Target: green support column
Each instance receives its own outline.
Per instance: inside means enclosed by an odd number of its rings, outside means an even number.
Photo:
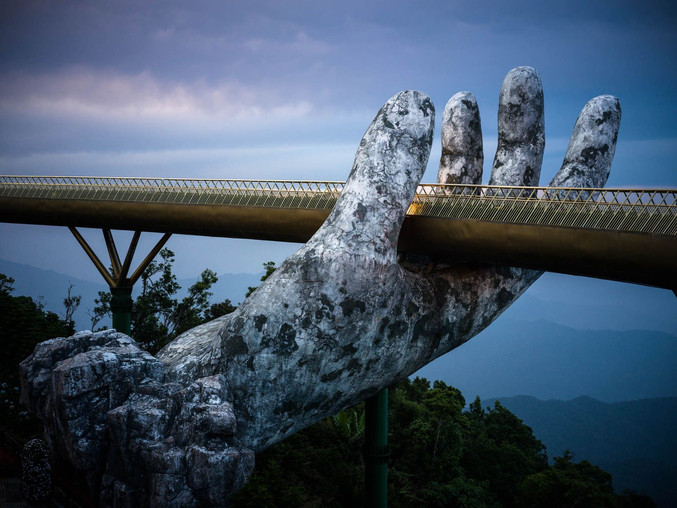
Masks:
[[[172,235],[166,232],[129,278],[128,275],[141,232],[135,231],[123,263],[120,262],[120,258],[110,229],[104,228],[102,231],[110,259],[111,267],[109,271],[96,255],[93,250],[74,226],[69,226],[69,229],[109,286],[112,297],[111,302],[112,324],[114,329],[127,335],[131,335],[131,326],[132,300],[131,296],[133,285],[141,276],[144,271]]]
[[[110,289],[112,297],[110,306],[112,314],[112,326],[118,331],[127,335],[131,335],[131,323],[132,301],[131,295],[132,291],[132,287],[111,287]]]
[[[365,488],[366,506],[370,508],[387,508],[387,462],[389,454],[387,443],[388,421],[388,390],[385,388],[372,397],[366,400],[365,413]]]

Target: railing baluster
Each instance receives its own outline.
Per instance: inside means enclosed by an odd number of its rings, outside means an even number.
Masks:
[[[657,189],[645,190],[623,189],[599,189],[504,187],[497,186],[420,184],[414,200],[416,215],[454,219],[464,219],[594,229],[623,230],[659,234],[674,234],[677,229],[677,190]],[[51,177],[0,175],[0,196],[30,199],[77,199],[182,204],[221,204],[226,205],[321,209],[331,209],[343,188],[342,182],[226,180],[175,179],[171,178]]]

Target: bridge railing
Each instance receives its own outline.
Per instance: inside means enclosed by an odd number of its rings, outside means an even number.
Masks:
[[[514,223],[542,226],[567,227],[648,233],[666,235],[677,235],[677,189],[636,189],[570,188],[420,184],[407,214],[428,217]],[[0,198],[94,200],[181,205],[222,205],[285,208],[332,209],[344,186],[343,182],[281,180],[277,181],[116,177],[7,176],[0,176]]]
[[[295,181],[289,180],[267,181],[223,179],[219,180],[127,177],[63,177],[23,176],[0,176],[0,196],[39,199],[72,199],[196,205],[258,206],[262,207],[332,209],[343,187],[344,182],[314,181]]]
[[[409,215],[418,215],[434,217],[525,224],[541,226],[569,227],[591,229],[598,229],[670,235],[677,235],[677,189],[626,189],[500,186],[427,184],[419,186],[415,197],[408,211]]]

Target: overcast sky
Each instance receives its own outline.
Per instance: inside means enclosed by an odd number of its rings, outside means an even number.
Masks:
[[[609,186],[677,186],[676,60],[677,12],[673,2],[570,0],[564,2],[524,1],[348,1],[334,2],[116,1],[86,2],[7,0],[0,3],[0,174],[151,176],[223,178],[346,180],[360,138],[384,101],[402,89],[418,89],[429,94],[437,108],[438,126],[445,103],[456,91],[471,90],[478,99],[485,136],[485,162],[490,165],[496,142],[496,116],[499,87],[506,72],[518,65],[531,65],[540,72],[544,86],[546,113],[546,152],[542,174],[544,183],[557,171],[578,112],[590,98],[607,92],[621,98],[623,118]],[[196,275],[207,266],[219,272],[257,272],[267,259],[280,261],[298,246],[248,241],[174,236],[168,246],[177,252],[177,272],[182,277]],[[98,280],[97,274],[66,229],[0,224],[0,258]],[[439,157],[439,126],[425,180],[434,181]],[[97,231],[87,236],[104,252]]]

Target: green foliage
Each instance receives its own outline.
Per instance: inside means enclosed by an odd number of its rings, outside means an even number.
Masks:
[[[3,353],[0,357],[0,426],[27,437],[36,431],[38,425],[19,404],[19,379],[18,364],[30,355],[37,343],[49,338],[72,335],[74,331],[72,320],[66,321],[53,312],[45,311],[41,304],[26,296],[11,296],[13,279],[0,273],[0,342],[0,347]]]
[[[363,406],[358,417],[358,411],[354,408],[350,408],[340,412],[336,415],[332,416],[331,420],[335,427],[341,434],[345,438],[351,441],[357,440],[363,437],[365,428],[365,412]]]
[[[271,261],[266,262],[262,264],[265,270],[265,274],[261,277],[260,281],[262,282],[268,279],[276,269],[275,262]],[[248,290],[245,296],[245,298],[250,296],[259,286],[255,286],[253,287],[248,287]]]
[[[610,475],[585,461],[574,464],[571,454],[556,458],[549,467],[544,447],[525,424],[499,403],[484,410],[478,397],[464,412],[465,401],[460,391],[439,381],[430,384],[426,379],[403,380],[389,389],[389,440],[391,451],[388,478],[388,503],[390,507],[430,506],[476,508],[511,506],[533,506],[638,507],[653,506],[649,498],[630,493],[619,496],[612,493]],[[298,433],[256,456],[257,466],[249,482],[233,499],[234,507],[273,506],[360,506],[364,505],[363,421],[364,409],[361,403]]]
[[[174,261],[174,253],[166,248],[160,251],[160,260],[154,259],[142,274],[142,291],[134,303],[132,315],[132,335],[136,341],[143,344],[152,351],[159,350],[164,344],[170,340],[170,328],[175,307],[178,303],[174,297],[180,288],[175,276],[172,272],[172,265]]]
[[[98,291],[98,297],[94,301],[95,306],[92,310],[88,312],[91,322],[91,328],[94,332],[104,328],[97,328],[97,324],[105,317],[112,319],[111,308],[112,294],[108,291]]]
[[[178,335],[206,321],[206,314],[210,307],[209,300],[213,294],[209,290],[213,284],[217,282],[218,278],[213,271],[207,269],[202,272],[199,280],[188,288],[188,295],[179,302],[175,304],[172,319],[172,326],[169,333],[174,336]]]
[[[496,495],[499,502],[504,506],[516,506],[517,487],[527,476],[541,471],[547,468],[547,456],[543,444],[534,437],[532,430],[497,401],[494,408],[486,411],[478,410],[479,399],[470,411],[473,418],[471,427],[472,438],[467,441],[462,459],[462,467],[470,477],[489,482],[490,488]]]
[[[362,479],[364,474],[361,455],[361,440],[352,440],[328,418],[298,433],[257,455],[256,460],[257,465],[250,480],[232,499],[232,507],[287,506],[313,506],[332,507],[361,506],[363,497]]]
[[[179,301],[175,296],[181,288],[171,270],[175,259],[172,251],[165,248],[160,251],[160,259],[152,261],[142,275],[142,291],[134,303],[132,315],[132,335],[136,341],[144,345],[152,352],[157,351],[178,335],[206,321],[210,315],[209,299],[213,295],[209,290],[218,279],[215,273],[208,269],[203,271],[199,280],[188,289],[188,295]]]
[[[205,312],[205,320],[212,320],[224,315],[228,314],[232,312],[238,308],[228,299],[226,299],[222,302],[216,303],[211,305]]]
[[[462,411],[465,402],[460,391],[437,380],[431,389],[427,380],[417,378],[413,381],[405,380],[390,390],[389,426],[392,457],[390,472],[392,486],[400,493],[400,500],[402,507],[419,503],[435,504],[444,486],[454,479],[460,477],[459,463],[463,445],[463,434],[468,422]]]
[[[178,335],[207,321],[232,312],[236,309],[229,299],[210,305],[211,288],[219,279],[212,270],[206,269],[201,273],[199,280],[189,287],[187,296],[180,300],[176,296],[181,288],[172,270],[175,257],[172,251],[165,248],[159,252],[159,259],[153,260],[141,276],[141,293],[133,303],[132,318],[132,335],[135,340],[152,352],[157,351]],[[102,319],[112,317],[111,310],[112,294],[107,291],[99,291],[98,296],[94,301],[94,308],[88,311],[92,330],[101,330],[97,326]],[[266,266],[275,264],[269,261]]]
[[[553,508],[577,506],[613,507],[618,506],[618,502],[613,492],[611,475],[585,460],[578,463],[573,463],[573,454],[567,450],[562,457],[555,457],[553,466],[530,476],[523,481],[519,489],[519,506],[534,507],[548,506]]]
[[[172,270],[175,257],[172,251],[165,248],[160,251],[158,259],[152,261],[141,276],[141,293],[133,303],[131,336],[150,352],[156,352],[180,334],[207,321],[234,311],[236,307],[227,299],[222,302],[210,304],[211,288],[218,280],[216,273],[206,268],[198,280],[188,288],[188,295],[179,301],[177,294],[181,288]],[[109,292],[99,291],[94,308],[89,313],[93,330],[103,317],[111,317],[111,296]],[[275,265],[271,261],[263,266]]]
[[[4,274],[0,273],[0,294],[8,295],[12,293],[14,289],[13,285],[15,281],[14,279]]]

